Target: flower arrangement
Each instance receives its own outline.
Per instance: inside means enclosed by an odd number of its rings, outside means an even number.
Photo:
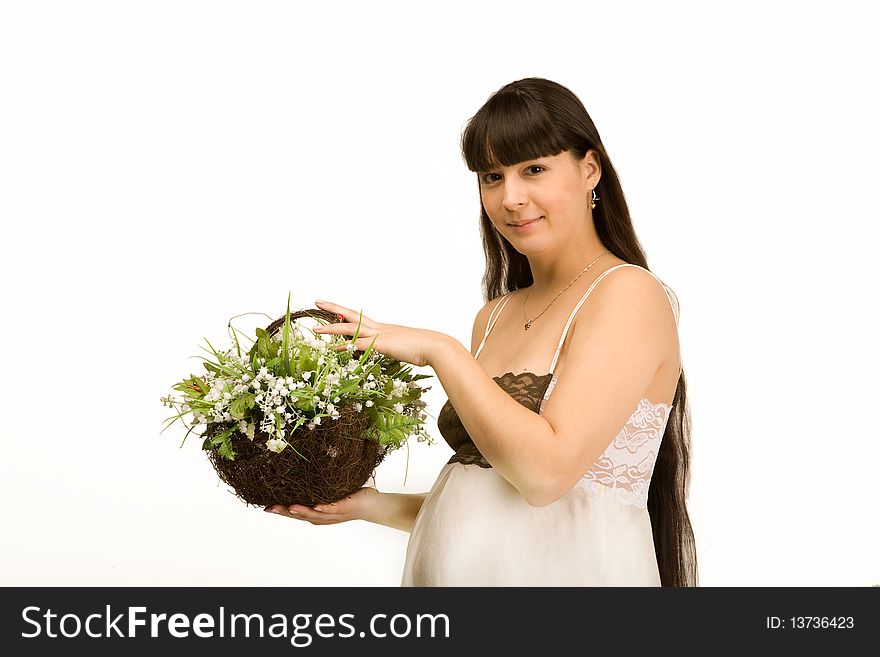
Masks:
[[[326,322],[339,321],[339,317],[323,309],[303,310],[291,314],[289,295],[285,315],[250,338],[228,323],[233,343],[226,351],[218,351],[205,337],[204,375],[191,375],[172,386],[175,392],[160,399],[175,412],[161,432],[180,419],[188,428],[181,447],[191,432],[201,429],[202,445],[221,478],[248,504],[312,504],[335,502],[361,487],[384,456],[404,445],[410,437],[432,444],[433,440],[424,427],[426,403],[420,399],[426,389],[416,382],[431,376],[412,373],[412,366],[374,352],[372,343],[364,353],[354,349],[357,333],[350,343],[345,336],[320,334],[292,320],[307,317]],[[248,351],[242,349],[239,335],[251,342]]]

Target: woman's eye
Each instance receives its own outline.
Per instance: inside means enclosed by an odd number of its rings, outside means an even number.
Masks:
[[[501,177],[496,173],[486,173],[481,175],[481,182],[485,183],[489,183],[496,182],[498,178],[495,177]]]
[[[539,165],[532,165],[528,167],[528,171],[531,173],[535,174],[539,173],[544,170],[545,170],[543,166]],[[537,169],[540,171],[535,171],[533,170]]]

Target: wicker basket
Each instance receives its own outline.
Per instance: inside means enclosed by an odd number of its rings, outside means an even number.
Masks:
[[[236,431],[231,443],[236,455],[234,461],[220,457],[216,450],[209,450],[209,458],[220,479],[231,487],[238,498],[249,504],[263,506],[274,504],[310,506],[338,501],[357,491],[366,483],[385,456],[386,449],[376,441],[362,437],[369,424],[369,417],[364,413],[358,413],[350,406],[339,407],[340,418],[316,426],[312,431],[303,426],[292,432],[285,430],[285,439],[295,450],[288,447],[278,454],[265,448],[267,436],[257,430],[254,442]],[[290,320],[311,317],[334,323],[341,321],[335,313],[318,309],[290,312]],[[272,336],[284,327],[285,317],[280,317],[265,329]],[[352,354],[358,357],[364,352],[356,351]]]

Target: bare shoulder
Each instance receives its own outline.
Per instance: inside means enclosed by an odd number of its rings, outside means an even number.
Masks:
[[[666,311],[670,309],[670,303],[664,286],[650,271],[638,266],[620,266],[613,271],[608,272],[604,279],[596,287],[591,295],[606,301],[615,300],[616,303],[644,303],[647,310],[653,307]]]
[[[502,295],[489,301],[478,311],[473,324],[472,335],[471,354],[475,355],[477,349],[484,336],[489,323],[489,319],[495,309],[506,295]]]
[[[623,319],[648,327],[658,343],[663,343],[673,338],[677,340],[677,323],[676,312],[664,285],[650,272],[640,267],[632,266],[622,266],[608,272],[591,293],[588,301],[576,317],[573,328],[575,330],[580,319],[582,335],[587,326],[593,325],[598,327],[604,323],[620,325]]]

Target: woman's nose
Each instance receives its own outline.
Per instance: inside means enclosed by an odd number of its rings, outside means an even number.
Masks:
[[[503,195],[502,202],[505,209],[512,211],[516,211],[518,207],[524,204],[526,200],[526,195],[524,186],[512,176],[505,179],[503,183]]]

